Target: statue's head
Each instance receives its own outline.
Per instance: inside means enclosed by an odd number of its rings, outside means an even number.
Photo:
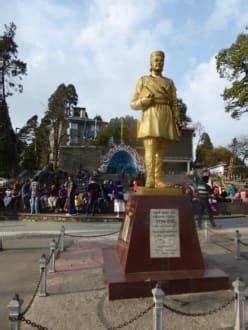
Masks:
[[[157,50],[158,51],[153,51],[150,56],[150,71],[153,71],[157,73],[161,73],[163,71],[164,61],[165,55],[163,51]]]

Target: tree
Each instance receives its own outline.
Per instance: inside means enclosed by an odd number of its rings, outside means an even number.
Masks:
[[[17,141],[16,136],[13,130],[10,119],[7,105],[5,101],[0,102],[0,176],[7,176],[7,177],[15,175],[19,160],[18,158],[17,145]]]
[[[232,156],[232,152],[226,148],[221,146],[212,149],[208,156],[208,164],[209,166],[213,166],[218,164],[223,163],[228,165]]]
[[[46,115],[41,119],[42,120],[38,128],[37,126],[35,140],[36,138],[36,157],[38,168],[41,168],[48,164],[49,160],[50,149],[50,145],[49,136],[51,128],[50,122]]]
[[[18,47],[14,40],[16,32],[16,25],[12,22],[8,25],[4,25],[5,29],[4,36],[0,38],[0,53],[1,67],[3,82],[2,90],[3,92],[3,100],[8,96],[13,95],[13,92],[23,92],[23,87],[20,81],[23,75],[26,75],[27,69],[27,65],[22,61],[18,58]],[[16,81],[18,77],[19,81]]]
[[[31,143],[35,137],[35,132],[37,128],[38,124],[38,117],[36,114],[29,119],[28,120],[24,126],[20,129],[17,135],[18,138],[22,143],[27,144]]]
[[[238,157],[245,163],[248,158],[248,136],[243,136],[239,138],[240,139],[234,138],[229,146],[228,146],[235,156]]]
[[[26,75],[26,63],[22,62],[17,56],[18,52],[18,47],[14,40],[16,29],[15,25],[12,21],[9,25],[5,25],[5,31],[3,37],[0,37],[0,156],[0,175],[5,176],[14,176],[19,162],[18,156],[17,139],[15,132],[13,130],[10,118],[7,104],[5,98],[14,94],[12,92],[22,92],[23,88],[21,83],[17,82],[17,78],[22,79],[22,75]]]
[[[235,155],[236,157],[237,153],[237,145],[238,143],[237,138],[233,138],[231,143],[232,144],[228,145],[228,148],[232,151],[233,155]]]
[[[177,104],[180,114],[180,116],[181,122],[183,126],[187,126],[188,123],[192,121],[190,117],[188,115],[187,117],[186,111],[187,113],[187,108],[186,104],[181,100],[183,99],[177,99]]]
[[[100,115],[97,115],[92,119],[100,122],[103,122],[102,117]]]
[[[20,163],[21,169],[25,169],[29,170],[36,169],[38,166],[36,149],[36,132],[38,125],[38,117],[39,116],[35,115],[28,119],[28,120],[25,125],[21,128],[17,134],[18,144],[18,152],[20,155]]]
[[[200,141],[203,146],[209,149],[213,149],[213,145],[209,136],[206,132],[203,132],[201,136],[201,140]]]
[[[94,144],[99,145],[107,146],[110,138],[112,135],[112,129],[110,125],[109,124],[107,125],[102,127],[96,138],[94,142]]]
[[[110,138],[113,137],[114,142],[118,144],[121,142],[121,121],[123,124],[123,140],[125,144],[129,145],[133,145],[137,144],[137,120],[135,119],[131,116],[127,116],[119,118],[117,117],[110,120],[109,124],[102,128],[103,129],[99,132],[95,141],[95,144],[98,144],[107,146]]]
[[[50,97],[48,101],[48,110],[46,114],[47,119],[50,123],[51,127],[50,138],[50,146],[52,155],[52,159],[54,168],[58,168],[59,153],[60,145],[66,142],[66,130],[68,126],[68,118],[72,113],[73,106],[77,105],[78,98],[75,87],[71,84],[67,86],[64,84],[60,84],[55,91]]]
[[[198,122],[193,123],[194,133],[194,137],[196,137],[196,149],[199,144],[201,140],[202,133],[204,132],[204,128],[205,129],[203,125],[198,121]]]
[[[65,109],[67,117],[71,116],[73,115],[72,111],[74,106],[76,106],[78,102],[78,96],[75,88],[74,85],[70,84],[66,87],[66,92]]]
[[[200,143],[198,145],[196,149],[196,164],[204,166],[209,166],[209,165],[211,158],[211,152],[213,149],[213,145],[209,136],[206,132],[203,132],[200,139]]]
[[[248,33],[241,33],[233,44],[229,48],[223,49],[217,54],[216,58],[216,62],[217,70],[221,78],[227,78],[231,83],[231,87],[224,89],[222,96],[226,103],[225,110],[230,113],[232,117],[238,119],[244,113],[248,112]]]

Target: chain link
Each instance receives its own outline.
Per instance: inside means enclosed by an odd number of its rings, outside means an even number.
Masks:
[[[138,314],[134,317],[132,318],[128,321],[122,322],[124,323],[117,325],[119,326],[115,326],[107,328],[107,330],[113,330],[120,329],[127,326],[136,321],[146,314],[148,312],[154,307],[154,302],[152,305],[147,308],[143,311]]]
[[[30,325],[35,328],[37,328],[41,330],[48,330],[48,328],[46,327],[44,327],[35,322],[25,318],[21,313],[18,317],[9,316],[9,320],[12,321],[20,321],[24,322],[29,325]]]
[[[22,313],[17,317],[9,317],[9,320],[14,321],[22,321],[34,328],[36,328],[42,330],[48,330],[48,328],[40,325],[35,322],[25,318],[24,315],[27,313],[31,306],[34,300],[40,286],[41,281],[45,270],[43,267],[41,270],[39,279],[34,292],[28,304]],[[46,262],[46,266],[50,263],[51,259],[55,252],[55,250],[53,250],[49,258]],[[59,245],[61,235],[60,234],[56,243],[55,241],[55,243],[58,248],[58,243]]]
[[[95,235],[86,235],[88,236],[80,235],[75,235],[67,234],[65,233],[64,235],[69,237],[78,238],[92,238],[101,237],[113,235],[119,233],[119,230],[117,231],[105,234]]]
[[[25,318],[23,315],[20,319],[20,321],[22,321],[34,328],[36,328],[40,330],[48,330],[48,327],[45,327],[35,322]]]
[[[243,241],[240,240],[240,242],[239,240],[240,244],[245,245],[243,246],[248,246],[248,244],[243,242]]]
[[[22,318],[25,315],[30,308],[38,291],[41,281],[44,271],[44,269],[41,269],[39,280],[36,287],[32,297],[26,308],[24,310],[20,315]]]
[[[193,313],[181,311],[164,303],[163,306],[167,309],[179,315],[191,317],[196,317],[207,316],[218,312],[224,309],[228,306],[232,304],[236,298],[234,295],[229,301],[218,307],[212,310],[205,312],[199,312]]]
[[[221,238],[224,238],[225,240],[233,242],[233,238],[227,237],[229,236],[221,235]],[[209,228],[208,227],[208,231],[213,234],[219,236],[220,236],[220,234],[218,235],[219,234],[215,234],[217,233],[213,231]]]
[[[232,253],[233,251],[234,250],[230,249],[227,247],[219,243],[215,242],[213,242],[215,245],[220,247],[227,251]]]

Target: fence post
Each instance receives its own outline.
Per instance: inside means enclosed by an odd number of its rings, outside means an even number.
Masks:
[[[65,232],[65,228],[62,224],[60,231],[60,244],[59,251],[62,252],[64,251],[64,238]]]
[[[235,245],[235,259],[240,259],[240,238],[241,236],[238,229],[237,231],[236,229],[235,234],[235,239],[234,237]]]
[[[209,235],[208,226],[208,222],[207,218],[204,222],[204,230],[205,228],[204,232],[205,236],[205,241],[208,242],[209,240]]]
[[[45,254],[43,254],[39,260],[40,273],[41,279],[40,288],[39,297],[45,297],[47,295],[46,290],[46,264],[47,262]]]
[[[235,312],[236,314],[235,319],[235,323],[234,330],[245,330],[245,298],[245,283],[239,278],[237,278],[232,284],[234,288],[235,296],[236,294],[235,307]]]
[[[56,244],[55,240],[52,240],[51,244],[50,242],[50,256],[51,258],[49,266],[49,272],[55,272],[55,256]]]
[[[18,319],[21,311],[21,306],[23,302],[23,300],[20,300],[18,295],[16,294],[10,302],[8,306],[9,312],[9,330],[20,330],[20,325],[21,321]]]
[[[163,304],[164,304],[165,295],[157,282],[155,289],[152,289],[153,298],[155,305],[153,309],[153,330],[162,330],[163,326],[163,318],[164,308]]]

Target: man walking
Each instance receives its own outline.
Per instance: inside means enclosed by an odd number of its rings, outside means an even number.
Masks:
[[[209,179],[209,177],[208,176],[204,176],[203,175],[202,180],[197,181],[194,185],[194,187],[196,190],[198,194],[199,201],[198,218],[198,225],[199,229],[202,229],[202,221],[203,215],[205,210],[207,210],[210,222],[213,228],[217,228],[213,218],[213,214],[209,200],[210,200],[211,190],[210,186],[207,184]]]

